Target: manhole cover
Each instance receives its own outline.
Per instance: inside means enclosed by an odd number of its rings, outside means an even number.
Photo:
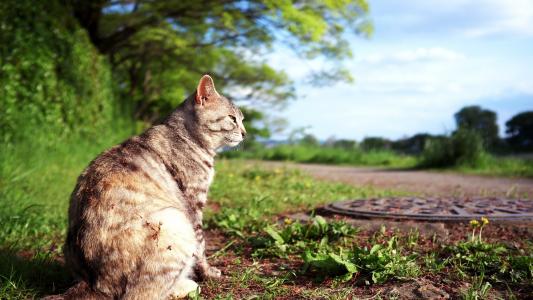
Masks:
[[[355,217],[374,218],[408,219],[430,221],[467,221],[485,216],[491,220],[520,221],[533,221],[533,201],[529,200],[518,200],[498,198],[405,198],[386,198],[363,200],[350,200],[333,203],[325,207],[326,211]]]

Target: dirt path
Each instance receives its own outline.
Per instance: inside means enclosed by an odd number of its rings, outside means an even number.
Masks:
[[[301,164],[277,162],[259,162],[265,166],[274,167],[287,166],[301,169],[317,178],[322,179],[341,182],[358,186],[373,186],[379,188],[392,189],[425,195],[458,196],[506,196],[533,199],[533,179],[519,178],[503,178],[468,175],[422,171],[389,170],[377,168],[323,165],[309,164]]]

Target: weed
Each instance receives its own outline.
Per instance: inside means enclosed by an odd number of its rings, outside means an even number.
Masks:
[[[463,299],[466,300],[475,300],[486,299],[490,290],[493,286],[488,282],[484,281],[484,275],[482,274],[479,276],[474,278],[474,279],[471,285],[468,289],[463,295]]]
[[[249,241],[254,249],[253,256],[262,257],[270,256],[285,257],[289,254],[292,254],[311,249],[320,249],[326,247],[330,242],[334,242],[342,238],[354,236],[357,232],[355,228],[342,221],[328,223],[322,216],[315,216],[311,221],[306,223],[294,222],[285,219],[286,226],[282,227],[275,225],[269,225],[263,228],[265,234],[251,237]]]
[[[372,281],[375,283],[382,283],[391,278],[401,279],[415,277],[420,273],[420,269],[416,263],[417,254],[413,253],[409,255],[402,255],[402,247],[399,246],[397,237],[392,237],[385,246],[380,244],[374,245],[369,251],[365,248],[357,248],[354,254],[353,260],[362,270],[372,274]]]
[[[425,266],[430,272],[437,273],[442,271],[446,266],[449,262],[447,258],[443,260],[438,257],[438,253],[434,252],[433,252],[426,254],[424,257],[424,262]]]
[[[373,283],[382,283],[392,278],[401,279],[415,277],[421,272],[416,262],[416,254],[407,255],[407,256],[401,254],[402,249],[398,244],[397,237],[392,237],[385,245],[379,244],[374,245],[371,249],[355,247],[354,249],[348,251],[341,249],[336,253],[326,248],[326,249],[317,253],[306,252],[303,257],[305,264],[304,270],[314,270],[329,276],[337,276],[342,275],[342,280],[348,280],[352,278],[353,274],[360,272],[363,277],[371,277]]]

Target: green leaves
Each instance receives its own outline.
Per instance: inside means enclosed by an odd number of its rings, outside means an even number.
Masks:
[[[398,243],[397,237],[391,237],[386,245],[376,244],[369,251],[365,248],[359,248],[355,249],[353,258],[356,264],[361,267],[364,271],[371,273],[372,281],[375,283],[382,283],[391,278],[402,279],[416,277],[420,272],[419,266],[417,265],[416,260],[417,255],[414,253],[407,255],[402,255],[403,249]]]
[[[260,235],[249,238],[255,250],[252,255],[260,257],[270,256],[285,257],[290,254],[297,254],[310,249],[314,250],[327,248],[330,242],[335,242],[341,238],[354,236],[358,230],[343,222],[336,222],[328,223],[322,216],[316,216],[309,222],[304,223],[296,222],[286,218],[285,222],[289,225],[280,228],[278,225],[268,225],[262,229],[267,235]]]
[[[213,0],[204,1],[164,0],[153,1],[139,0],[133,4],[120,1],[99,1],[90,5],[81,0],[72,0],[73,14],[88,32],[91,40],[100,51],[109,56],[114,66],[114,74],[118,82],[117,87],[124,99],[124,104],[133,104],[134,118],[149,122],[153,122],[169,112],[188,93],[194,91],[196,81],[206,72],[213,76],[220,91],[231,99],[244,100],[266,107],[281,106],[294,97],[294,85],[281,68],[268,64],[264,59],[275,43],[286,45],[298,55],[305,58],[323,57],[334,63],[352,56],[348,41],[351,35],[367,36],[372,32],[371,23],[367,20],[368,6],[365,0],[345,1],[316,0],[310,1],[276,0],[221,1]],[[338,64],[330,69],[310,74],[313,82],[333,82],[350,80],[350,73]]]
[[[86,31],[79,26],[68,10],[56,1],[39,2],[10,0],[0,3],[0,25],[2,33],[0,37],[0,59],[1,63],[0,80],[2,87],[0,98],[2,113],[0,120],[0,140],[4,146],[24,141],[31,141],[36,145],[56,146],[59,141],[74,136],[97,139],[103,130],[112,124],[115,117],[117,103],[112,90],[111,72],[106,58],[100,55],[91,43]]]
[[[358,272],[358,269],[356,265],[350,261],[346,254],[341,253],[337,254],[331,252],[323,253],[313,253],[308,250],[303,254],[303,259],[305,263],[304,267],[304,271],[311,270],[317,271],[324,276],[324,275],[333,276],[341,276],[341,280],[350,280],[354,274]]]
[[[364,278],[370,276],[373,283],[383,283],[392,278],[401,279],[416,277],[421,271],[415,261],[416,256],[413,254],[405,256],[401,254],[402,248],[398,246],[396,237],[393,237],[388,241],[386,246],[379,244],[374,245],[369,251],[367,248],[360,248],[356,246],[348,250],[342,247],[338,250],[328,247],[322,248],[315,252],[308,250],[303,254],[303,259],[305,263],[304,270],[307,271],[315,272],[323,277],[327,276],[338,277],[342,280],[347,280],[351,279],[353,275],[357,273]]]

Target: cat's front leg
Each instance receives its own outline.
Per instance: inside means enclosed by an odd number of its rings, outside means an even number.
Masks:
[[[196,258],[197,258],[196,269],[195,267],[196,274],[200,279],[204,280],[210,278],[220,278],[222,274],[220,270],[217,268],[212,266],[208,263],[207,258],[205,254],[205,240],[200,248],[199,246],[199,250],[202,250],[200,254],[199,252]]]
[[[198,277],[203,280],[210,278],[221,278],[221,271],[214,267],[209,265],[205,251],[205,238],[202,226],[202,213],[198,213],[196,218],[197,223],[195,226],[195,233],[198,242],[198,246],[195,253],[196,263],[195,272]]]

